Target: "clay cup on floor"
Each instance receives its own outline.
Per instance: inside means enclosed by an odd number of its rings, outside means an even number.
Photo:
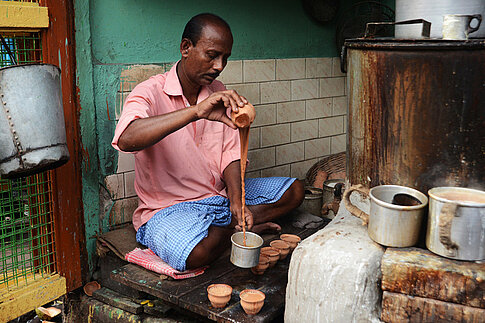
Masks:
[[[265,294],[258,290],[250,289],[245,289],[240,294],[240,302],[243,309],[248,315],[254,315],[258,313],[261,309],[263,307],[265,298]]]
[[[293,251],[301,240],[302,239],[298,236],[293,234],[281,234],[280,237],[280,239],[288,243],[290,247],[290,252]]]
[[[251,268],[251,270],[254,274],[258,275],[262,275],[269,266],[269,259],[267,256],[261,255],[260,254],[259,261],[259,262],[257,266]]]
[[[215,308],[222,308],[226,306],[226,305],[229,301],[231,297],[232,291],[232,287],[226,284],[211,284],[207,289],[208,295],[209,301],[210,299],[211,305]]]
[[[270,243],[270,246],[276,249],[280,252],[280,259],[285,259],[288,254],[290,250],[290,245],[286,242],[282,240],[275,240]]]
[[[261,255],[264,256],[268,257],[269,261],[269,268],[271,268],[275,266],[277,262],[280,258],[280,254],[278,250],[272,247],[265,247],[261,249]]]

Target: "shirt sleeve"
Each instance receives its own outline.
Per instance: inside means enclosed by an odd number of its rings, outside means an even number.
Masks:
[[[154,101],[149,87],[141,83],[133,89],[134,90],[130,93],[125,101],[121,115],[116,127],[113,139],[111,144],[116,150],[124,152],[118,146],[118,142],[119,138],[133,120],[137,119],[149,117],[151,114],[151,106]]]

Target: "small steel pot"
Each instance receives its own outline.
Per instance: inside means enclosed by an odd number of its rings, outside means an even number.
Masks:
[[[263,243],[263,239],[258,235],[254,233],[250,232],[246,232],[246,246],[244,246],[243,239],[243,232],[235,232],[231,237],[232,246],[230,260],[233,264],[239,267],[244,268],[250,268],[258,265],[259,261],[260,250]]]
[[[370,238],[381,245],[393,247],[409,247],[415,245],[419,238],[419,234],[425,209],[428,203],[428,198],[422,193],[414,189],[407,187],[395,185],[385,185],[377,186],[369,190],[362,185],[355,185],[346,190],[343,197],[346,207],[351,214],[362,219],[365,225],[368,223],[368,233]],[[353,191],[357,191],[365,195],[370,197],[370,215],[360,210],[350,202],[350,195]],[[419,200],[422,204],[409,206],[392,204],[395,195],[405,193]]]
[[[320,188],[313,187],[309,186],[305,186],[305,193],[304,200],[300,208],[314,215],[319,216],[321,215],[322,201],[323,190]]]
[[[485,260],[485,192],[479,190],[456,187],[437,187],[427,191],[430,197],[430,201],[426,241],[426,245],[429,250],[441,256],[461,260]]]

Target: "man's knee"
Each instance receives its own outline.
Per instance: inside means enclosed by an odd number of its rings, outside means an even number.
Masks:
[[[188,269],[192,269],[204,266],[209,264],[210,260],[210,252],[200,243],[196,245],[189,255],[186,261],[186,268]]]
[[[290,197],[293,203],[295,208],[301,205],[304,199],[305,194],[304,191],[304,186],[303,182],[297,179],[292,184],[289,189],[291,194],[290,193]]]

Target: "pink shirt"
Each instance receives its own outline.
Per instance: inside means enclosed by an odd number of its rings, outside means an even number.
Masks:
[[[240,145],[238,131],[230,128],[223,123],[201,119],[186,126],[167,136],[155,145],[134,153],[135,157],[135,190],[139,198],[139,204],[133,215],[133,224],[136,230],[160,210],[180,202],[199,200],[217,195],[227,197],[225,185],[222,176],[223,171],[232,161],[240,159]],[[121,151],[118,146],[118,139],[125,129],[133,120],[167,113],[185,108],[189,103],[183,95],[182,89],[176,71],[176,63],[169,72],[154,76],[136,86],[126,99],[120,119],[117,125],[112,143],[113,148]],[[201,102],[214,92],[225,90],[224,84],[216,80],[211,85],[202,87],[196,102]]]

